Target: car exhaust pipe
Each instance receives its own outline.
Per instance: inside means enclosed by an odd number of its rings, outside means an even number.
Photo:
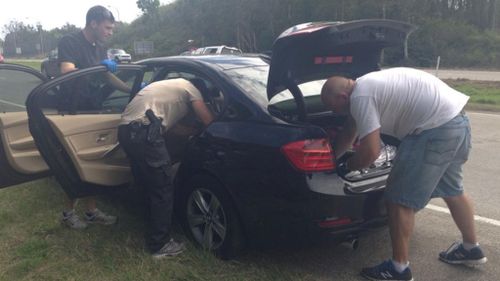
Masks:
[[[341,245],[348,248],[352,250],[356,250],[359,246],[359,240],[357,236],[348,236],[342,243],[341,241]]]

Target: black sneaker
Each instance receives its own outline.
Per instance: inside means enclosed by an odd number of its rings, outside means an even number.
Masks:
[[[480,247],[478,246],[473,248],[469,251],[464,248],[462,243],[456,242],[447,249],[449,250],[444,251],[439,254],[439,259],[444,262],[451,264],[463,264],[471,266],[483,264],[487,262],[487,258],[484,255]]]
[[[391,260],[387,260],[376,266],[368,268],[363,268],[361,272],[362,276],[370,280],[378,281],[387,280],[409,281],[413,281],[412,273],[408,266],[401,274],[395,269],[393,264]]]

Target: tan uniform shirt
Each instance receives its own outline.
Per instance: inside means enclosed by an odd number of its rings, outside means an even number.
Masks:
[[[156,116],[163,119],[162,124],[167,131],[180,120],[188,114],[191,102],[197,100],[203,100],[202,96],[198,89],[190,82],[182,78],[165,80],[152,83],[141,90],[132,100],[127,106],[123,112],[120,124],[128,124],[133,121],[140,121],[148,125],[149,121],[145,115],[146,110],[152,109]]]

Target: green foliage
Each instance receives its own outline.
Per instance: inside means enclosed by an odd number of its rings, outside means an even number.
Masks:
[[[143,11],[143,15],[130,24],[116,23],[115,32],[109,46],[122,48],[133,54],[134,41],[152,41],[155,45],[153,56],[176,55],[191,48],[212,45],[229,45],[238,47],[247,52],[260,52],[270,50],[275,39],[282,31],[296,24],[313,21],[345,21],[370,18],[385,18],[414,23],[418,28],[409,38],[409,58],[404,58],[402,47],[385,50],[383,65],[434,66],[439,55],[443,67],[498,67],[500,63],[500,37],[497,31],[500,25],[497,19],[500,9],[496,8],[498,0],[313,0],[177,0],[161,7],[158,0],[137,0],[137,6]],[[15,54],[14,44],[23,44],[23,54],[37,55],[34,46],[41,35],[35,27],[26,26],[21,22],[14,22],[4,27],[7,34],[4,46],[7,58]],[[48,31],[42,30],[45,52],[55,48],[59,39],[67,32],[73,31],[77,28],[68,24],[65,27]]]
[[[136,3],[139,9],[145,14],[155,14],[157,11],[160,5],[160,4],[159,0],[137,0]]]

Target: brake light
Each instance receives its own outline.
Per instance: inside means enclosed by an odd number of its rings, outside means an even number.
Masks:
[[[352,220],[349,218],[328,218],[318,223],[319,227],[324,228],[329,228],[341,226],[346,225],[348,225],[352,223]]]
[[[329,142],[327,139],[309,139],[294,142],[284,145],[281,150],[294,167],[301,171],[308,172],[312,172],[333,170],[335,167],[333,156],[333,151]]]

